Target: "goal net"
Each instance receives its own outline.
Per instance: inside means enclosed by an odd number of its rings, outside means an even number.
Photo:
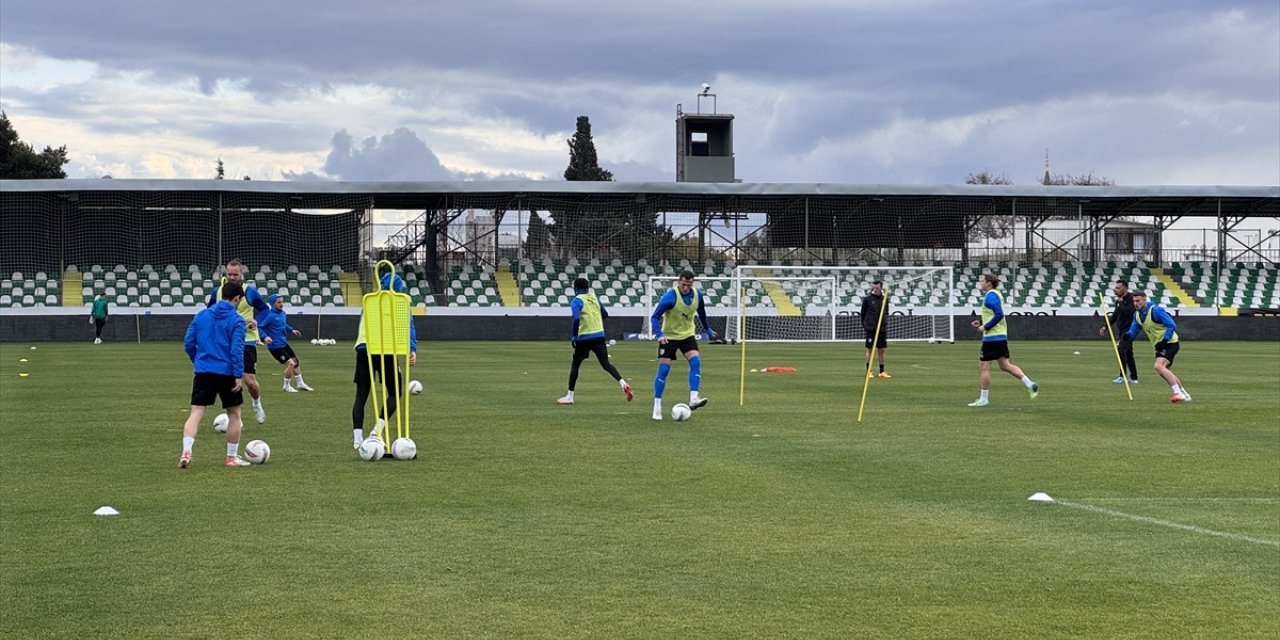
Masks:
[[[863,341],[867,336],[860,314],[863,296],[869,295],[873,281],[882,280],[888,295],[889,307],[882,330],[889,341],[953,342],[954,280],[952,268],[948,266],[909,267],[867,266],[839,267],[741,266],[736,268],[725,296],[726,339],[732,342],[798,342]]]

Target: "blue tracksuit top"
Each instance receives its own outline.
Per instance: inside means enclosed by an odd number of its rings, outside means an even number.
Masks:
[[[193,363],[193,372],[228,375],[238,378],[244,376],[244,356],[246,323],[239,315],[235,307],[225,300],[199,312],[189,326],[184,337],[184,349]]]
[[[256,319],[259,326],[259,330],[263,337],[269,337],[272,342],[268,345],[268,349],[280,349],[288,344],[288,337],[295,329],[287,324],[287,315],[285,311],[271,308],[267,312],[257,315]]]

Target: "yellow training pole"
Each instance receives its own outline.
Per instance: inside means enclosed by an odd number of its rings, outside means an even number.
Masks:
[[[1104,293],[1099,294],[1102,317],[1106,326],[1110,342],[1119,367],[1120,375],[1123,381],[1129,400],[1133,400],[1132,392],[1127,375],[1124,369],[1124,365],[1118,352],[1118,345],[1110,324],[1107,320],[1106,302]]]
[[[746,348],[745,329],[745,308],[743,290],[739,282],[738,292],[740,305],[738,322],[739,321],[738,337],[740,345],[740,374],[739,407],[744,406],[745,396],[745,352]],[[726,333],[728,328],[726,325]]]
[[[884,286],[882,291],[883,299],[879,313],[870,351],[870,355],[867,359],[867,365],[865,373],[863,377],[863,387],[857,420],[859,423],[862,421],[863,411],[871,377],[871,368],[875,360],[876,350],[885,312],[889,298],[889,290],[887,286]]]

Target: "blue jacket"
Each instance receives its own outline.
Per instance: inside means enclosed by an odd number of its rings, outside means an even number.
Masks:
[[[194,373],[208,373],[232,376],[239,379],[244,373],[244,356],[246,323],[239,315],[235,307],[225,300],[199,312],[188,327],[184,339],[184,349],[194,365]]]
[[[287,324],[287,315],[285,311],[272,308],[270,310],[257,316],[257,320],[260,332],[264,338],[270,338],[271,342],[267,347],[272,350],[282,348],[288,344],[288,337],[295,329]]]

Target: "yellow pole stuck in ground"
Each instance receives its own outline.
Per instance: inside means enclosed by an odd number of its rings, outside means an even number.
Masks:
[[[1118,344],[1110,323],[1107,320],[1106,301],[1104,292],[1099,294],[1100,304],[1100,309],[1103,321],[1106,326],[1108,335],[1120,370],[1120,377],[1122,378],[1129,400],[1133,401],[1132,391],[1127,373],[1125,371],[1123,362],[1118,351]]]
[[[398,399],[399,408],[394,417],[396,438],[410,438],[410,414],[408,384],[410,345],[411,299],[408,294],[393,291],[396,277],[394,264],[383,259],[374,267],[375,291],[362,297],[362,312],[366,335],[366,350],[372,382],[389,375],[395,376],[389,385],[384,378],[381,384],[374,384],[371,394],[375,416],[381,416],[393,391]],[[389,420],[383,438],[386,451],[390,454],[392,441],[390,434],[391,425]],[[403,367],[397,367],[396,359],[403,356]],[[381,275],[383,264],[388,268],[386,276]],[[387,277],[387,287],[382,286],[383,277]],[[400,380],[401,371],[406,379]],[[379,393],[383,396],[379,403]],[[375,359],[379,366],[375,367]]]

